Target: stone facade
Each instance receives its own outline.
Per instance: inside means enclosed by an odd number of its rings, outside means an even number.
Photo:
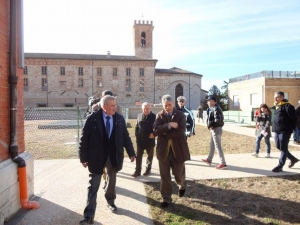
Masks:
[[[200,100],[204,98],[201,88],[201,83],[202,75],[194,73],[174,67],[170,69],[156,69],[157,59],[152,59],[153,41],[152,33],[154,28],[152,22],[144,21],[135,21],[133,26],[135,53],[135,56],[125,56],[111,55],[109,51],[106,55],[66,54],[30,53],[25,53],[24,85],[24,101],[25,107],[70,107],[75,106],[86,107],[88,96],[101,96],[102,91],[107,90],[111,90],[117,97],[117,103],[122,107],[128,107],[139,104],[142,102],[149,102],[155,104],[161,103],[160,97],[165,94],[169,94],[177,99],[179,93],[183,95],[187,98],[187,106],[192,109],[196,109],[200,105]],[[141,44],[144,37],[146,39],[144,45]]]
[[[297,105],[297,103],[300,98],[300,78],[294,77],[287,77],[283,78],[275,77],[260,77],[257,78],[239,81],[240,82],[229,83],[228,87],[229,99],[229,110],[252,111],[253,108],[258,108],[260,104],[265,103],[270,107],[273,106],[274,100],[274,94],[276,91],[280,91],[284,92],[289,101],[294,105]]]

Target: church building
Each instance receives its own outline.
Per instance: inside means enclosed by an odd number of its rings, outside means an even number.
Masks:
[[[175,100],[179,96],[183,95],[187,98],[186,106],[192,109],[196,109],[204,98],[206,93],[201,88],[201,83],[202,75],[174,67],[167,69],[155,68],[158,60],[153,58],[153,31],[154,27],[152,21],[135,20],[133,26],[134,56],[113,55],[108,51],[105,55],[49,53],[25,53],[24,84],[24,107],[73,107],[75,106],[86,107],[88,97],[93,96],[100,97],[103,90],[111,90],[117,98],[117,104],[123,107],[128,107],[141,104],[143,102],[149,102],[155,104],[161,103],[161,97],[166,94],[170,94]]]

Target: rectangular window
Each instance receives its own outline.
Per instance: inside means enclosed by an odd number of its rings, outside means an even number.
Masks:
[[[82,77],[83,73],[83,67],[79,67],[78,70],[78,75],[81,75]]]
[[[47,67],[46,66],[42,66],[42,75],[47,75]]]
[[[60,85],[60,87],[66,87],[66,81],[59,81]]]
[[[117,76],[117,68],[113,68],[113,76]]]
[[[78,87],[83,87],[83,79],[78,79]]]
[[[126,76],[131,76],[131,69],[130,68],[126,68]]]
[[[60,75],[65,75],[65,67],[60,67]]]
[[[234,107],[238,107],[239,105],[239,96],[238,95],[234,95],[233,98],[233,105]]]
[[[97,76],[102,76],[102,68],[98,67],[97,70]]]
[[[98,87],[102,87],[103,85],[102,80],[100,79],[97,80],[97,85]]]
[[[254,93],[250,94],[250,105],[255,106],[259,106],[258,98],[258,94],[257,93]]]
[[[42,91],[47,91],[47,78],[42,78]]]
[[[139,88],[140,92],[144,92],[144,80],[140,80],[140,84]]]
[[[29,74],[28,73],[27,66],[24,66],[23,73],[25,75]]]
[[[288,100],[289,98],[289,93],[285,92],[284,93],[284,98]]]
[[[28,78],[24,78],[24,91],[28,91]]]
[[[144,68],[140,68],[140,76],[144,76]]]
[[[130,92],[131,90],[131,79],[126,79],[126,92]]]

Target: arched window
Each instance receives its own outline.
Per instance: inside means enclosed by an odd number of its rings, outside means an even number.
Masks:
[[[175,90],[175,97],[174,102],[176,102],[176,107],[178,107],[177,99],[179,96],[183,96],[183,87],[180,83],[176,85]]]
[[[141,35],[141,46],[146,46],[146,36],[145,32],[142,32]]]

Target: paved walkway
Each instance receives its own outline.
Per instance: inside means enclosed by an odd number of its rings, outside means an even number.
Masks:
[[[10,220],[6,225],[26,225],[55,224],[59,225],[72,224],[77,224],[82,218],[82,212],[84,208],[86,199],[86,191],[88,184],[88,171],[80,165],[76,158],[71,160],[52,160],[39,162],[39,171],[41,171],[40,164],[44,165],[44,172],[36,173],[35,191],[36,199],[40,205],[40,209],[27,211],[23,210]],[[123,170],[118,173],[117,184],[117,198],[115,202],[118,207],[118,214],[112,214],[106,206],[104,198],[104,192],[101,188],[98,193],[98,205],[95,218],[95,224],[103,224],[107,225],[114,224],[130,225],[145,224],[149,225],[153,224],[149,214],[149,209],[144,189],[143,182],[160,182],[157,159],[153,163],[153,167],[151,176],[147,177],[132,178],[131,175],[134,171],[135,163],[130,163],[129,159],[125,157]],[[193,156],[191,160],[186,162],[186,174],[188,180],[210,179],[244,177],[267,176],[287,175],[300,173],[300,163],[296,164],[294,168],[289,169],[286,164],[283,173],[272,173],[271,169],[278,164],[279,151],[272,151],[272,158],[255,158],[250,156],[250,154],[234,154],[226,155],[226,159],[228,166],[228,170],[218,170],[214,168],[219,161],[217,155],[211,167],[200,161],[207,156]],[[250,136],[254,136],[254,130],[250,128],[241,127],[234,124],[225,124],[224,130]],[[300,151],[292,152],[296,157],[300,158]],[[51,173],[48,172],[51,167]],[[143,165],[146,165],[144,160]]]

